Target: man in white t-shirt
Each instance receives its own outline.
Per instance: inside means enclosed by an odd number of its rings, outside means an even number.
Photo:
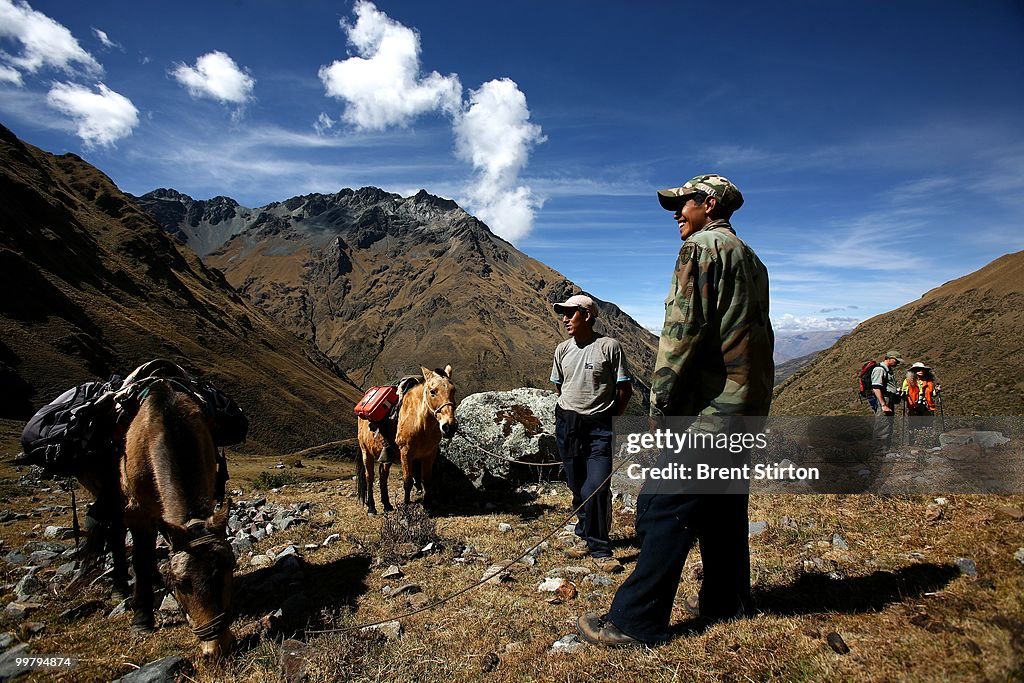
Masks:
[[[554,383],[559,397],[556,407],[556,440],[575,508],[588,501],[579,511],[575,533],[586,544],[568,552],[579,557],[590,555],[600,569],[610,572],[622,572],[622,566],[612,555],[610,539],[611,507],[610,475],[612,464],[612,417],[622,414],[632,394],[632,378],[623,350],[618,341],[594,332],[594,323],[598,315],[598,308],[589,296],[575,294],[562,303],[553,304],[571,338],[556,346],[550,380]]]

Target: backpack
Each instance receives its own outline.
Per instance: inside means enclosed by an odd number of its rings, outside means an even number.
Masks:
[[[246,438],[249,425],[249,421],[236,402],[232,398],[209,382],[192,379],[191,384],[205,402],[211,424],[211,432],[215,445],[219,447],[231,446],[243,442]]]
[[[108,392],[116,390],[120,383],[119,378],[108,383],[88,382],[68,390],[38,411],[27,423],[22,433],[21,440],[22,447],[29,463],[41,466],[50,473],[60,476],[71,476],[80,460],[93,456],[109,444],[109,429],[103,428],[110,419],[112,407],[109,402],[96,402],[98,398]]]
[[[373,387],[366,392],[354,409],[355,415],[370,422],[376,422],[386,418],[398,401],[398,389],[392,385],[384,387]]]
[[[874,360],[869,360],[862,365],[858,373],[858,395],[863,398],[867,399],[873,396],[871,380],[872,370],[880,364]]]

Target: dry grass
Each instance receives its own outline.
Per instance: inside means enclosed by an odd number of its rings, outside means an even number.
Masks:
[[[619,651],[587,646],[573,654],[550,654],[551,643],[574,630],[575,617],[586,611],[604,611],[624,574],[607,587],[576,579],[580,597],[563,604],[548,604],[535,587],[543,578],[580,561],[567,559],[554,539],[533,567],[516,565],[512,582],[478,587],[442,606],[404,619],[398,640],[373,631],[321,632],[389,619],[411,610],[407,597],[388,598],[383,587],[416,582],[432,601],[476,582],[493,562],[514,558],[565,518],[570,502],[563,486],[552,485],[539,495],[461,502],[436,514],[429,534],[441,551],[403,562],[403,578],[385,581],[377,555],[388,534],[388,517],[367,517],[356,499],[351,463],[305,458],[303,472],[324,480],[290,485],[268,496],[273,503],[312,502],[311,522],[274,535],[255,546],[259,551],[285,543],[315,543],[336,532],[344,541],[306,553],[302,587],[306,597],[299,619],[271,635],[252,639],[221,668],[198,662],[196,641],[184,624],[166,625],[149,637],[130,634],[128,616],[108,620],[100,613],[66,624],[57,619],[61,611],[86,600],[107,598],[103,589],[76,596],[49,596],[43,609],[29,619],[46,623],[46,630],[29,641],[33,653],[72,653],[82,658],[82,666],[65,680],[109,679],[163,655],[183,654],[196,664],[195,680],[277,681],[281,673],[280,640],[296,635],[307,642],[305,671],[310,680],[386,681],[683,680],[1009,681],[1024,677],[1024,569],[1011,555],[1024,541],[1024,524],[1000,516],[995,508],[1008,504],[1024,508],[1024,497],[950,496],[942,519],[929,523],[925,510],[931,499],[912,497],[830,496],[774,496],[752,498],[750,519],[768,521],[768,529],[750,542],[761,614],[753,619],[714,626],[705,632],[685,635],[658,649]],[[45,515],[0,525],[5,550],[20,547],[46,523],[69,524],[69,515]],[[287,592],[246,597],[234,625],[238,630],[295,597]],[[249,483],[277,460],[235,456],[229,486],[254,497]],[[628,573],[636,559],[631,515],[617,509],[612,533]],[[67,502],[65,494],[54,492],[26,497],[23,492],[3,504],[18,511]],[[696,553],[688,563],[678,596],[697,591]],[[976,561],[978,578],[962,577],[952,563],[962,555]],[[824,641],[830,631],[840,632],[852,652],[836,655]],[[453,562],[468,543],[487,558],[465,563]],[[253,583],[257,571],[241,562],[236,587]],[[840,533],[851,547],[847,554],[831,550],[832,533]],[[823,558],[825,571],[805,573],[804,560]],[[5,603],[20,570],[5,572]],[[680,600],[673,621],[687,622]],[[4,465],[5,487],[17,475]],[[513,526],[510,532],[498,532],[501,521]],[[11,430],[0,430],[6,448]]]

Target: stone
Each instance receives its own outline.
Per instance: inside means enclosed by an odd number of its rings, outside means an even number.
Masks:
[[[397,620],[393,620],[380,624],[364,627],[359,631],[364,632],[369,632],[376,631],[384,634],[390,640],[398,639],[401,635],[403,630],[401,623]]]
[[[51,578],[51,582],[58,583],[71,578],[77,567],[77,563],[74,561],[70,561],[60,565],[56,570],[54,574]]]
[[[395,597],[401,595],[420,593],[422,589],[418,584],[412,583],[407,583],[397,588],[390,592],[390,597]]]
[[[107,614],[107,618],[113,618],[129,612],[131,608],[131,598],[127,598],[123,600]]]
[[[849,550],[849,545],[842,536],[835,532],[832,539],[832,547],[835,549],[844,551]]]
[[[584,648],[585,644],[580,640],[578,636],[574,634],[564,636],[553,644],[549,652],[556,653],[574,653]]]
[[[282,641],[280,658],[281,672],[281,679],[286,683],[299,683],[306,680],[308,661],[307,653],[308,647],[306,643],[293,639]]]
[[[381,578],[386,579],[392,579],[399,578],[403,575],[400,568],[396,565],[391,565],[381,574]]]
[[[7,650],[0,655],[0,681],[5,681],[12,680],[28,673],[32,668],[26,665],[20,664],[16,661],[29,655],[28,646],[27,642]]]
[[[827,634],[826,641],[835,652],[839,654],[848,654],[851,650],[839,633],[833,631]]]
[[[515,460],[543,463],[559,463],[555,439],[554,410],[557,397],[553,392],[534,388],[518,388],[510,391],[470,394],[459,403],[456,414],[460,427],[459,437],[441,442],[441,454],[468,478],[477,490],[494,489],[507,490],[536,479],[536,468],[508,461]]]
[[[597,586],[610,586],[614,584],[614,580],[609,576],[600,574],[590,573],[582,579],[586,583],[590,583]]]
[[[410,607],[414,609],[423,609],[431,602],[430,598],[424,593],[415,593],[408,596],[407,601]]]
[[[35,602],[19,602],[15,601],[8,604],[4,609],[4,614],[10,618],[17,620],[21,620],[27,617],[31,612],[41,608],[43,604]]]
[[[975,444],[983,448],[989,448],[1003,445],[1011,441],[1000,433],[995,431],[978,431],[967,429],[959,429],[939,434],[939,442],[941,447],[945,448],[951,446],[960,446],[970,444]]]
[[[5,632],[0,634],[0,651],[8,649],[14,643],[15,637],[13,633]]]
[[[27,622],[24,627],[27,634],[30,636],[38,635],[39,634],[46,630],[46,624],[39,622]]]
[[[495,670],[500,665],[500,658],[496,653],[490,652],[483,657],[481,663],[481,673],[489,673]]]
[[[1018,562],[1024,565],[1024,547],[1020,547],[1014,554],[1014,559]]]
[[[975,562],[971,558],[961,557],[955,560],[955,564],[961,573],[973,578],[978,574]]]
[[[60,540],[64,540],[73,538],[74,534],[73,528],[57,526],[47,526],[43,533],[43,539]]]
[[[997,515],[1015,521],[1020,521],[1024,520],[1024,511],[1016,507],[1008,505],[1000,505],[996,510]]]
[[[493,584],[499,584],[511,580],[511,575],[507,568],[507,564],[495,564],[488,568],[482,577],[482,579],[486,579],[486,583]]]
[[[164,596],[164,597],[159,606],[159,611],[166,613],[176,613],[180,611],[180,606],[174,596],[169,593]]]
[[[266,554],[254,555],[250,560],[250,566],[257,568],[263,568],[271,566],[275,560]]]
[[[26,563],[28,560],[28,556],[16,551],[11,551],[4,556],[4,559],[7,564],[14,566],[19,566]]]
[[[94,613],[100,610],[104,607],[104,603],[98,600],[90,600],[66,610],[60,614],[60,620],[67,622],[72,622]]]
[[[555,577],[546,577],[537,587],[537,592],[555,592],[562,588],[564,585],[572,583],[567,580],[567,579]]]
[[[16,600],[20,602],[28,602],[34,596],[45,592],[45,586],[35,575],[35,571],[29,571],[16,585],[14,591]]]
[[[322,546],[328,546],[340,542],[341,538],[340,534],[336,533],[330,535],[323,540]]]
[[[768,525],[769,524],[765,521],[748,522],[748,537],[756,537],[760,535],[764,532]]]
[[[498,523],[498,530],[503,533],[512,531],[512,525],[507,523]]]
[[[170,683],[181,679],[189,675],[193,670],[191,663],[182,656],[170,656],[150,663],[115,680],[114,683]]]

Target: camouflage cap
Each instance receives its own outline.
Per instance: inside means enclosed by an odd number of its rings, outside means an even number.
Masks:
[[[886,354],[885,359],[892,358],[896,360],[902,364],[903,360],[899,351],[890,349]]]
[[[744,199],[738,188],[725,177],[715,174],[705,174],[696,176],[679,187],[662,189],[658,191],[659,202],[664,209],[675,211],[685,203],[688,196],[698,192],[702,192],[716,199],[719,205],[724,209],[734,211],[742,206]]]

